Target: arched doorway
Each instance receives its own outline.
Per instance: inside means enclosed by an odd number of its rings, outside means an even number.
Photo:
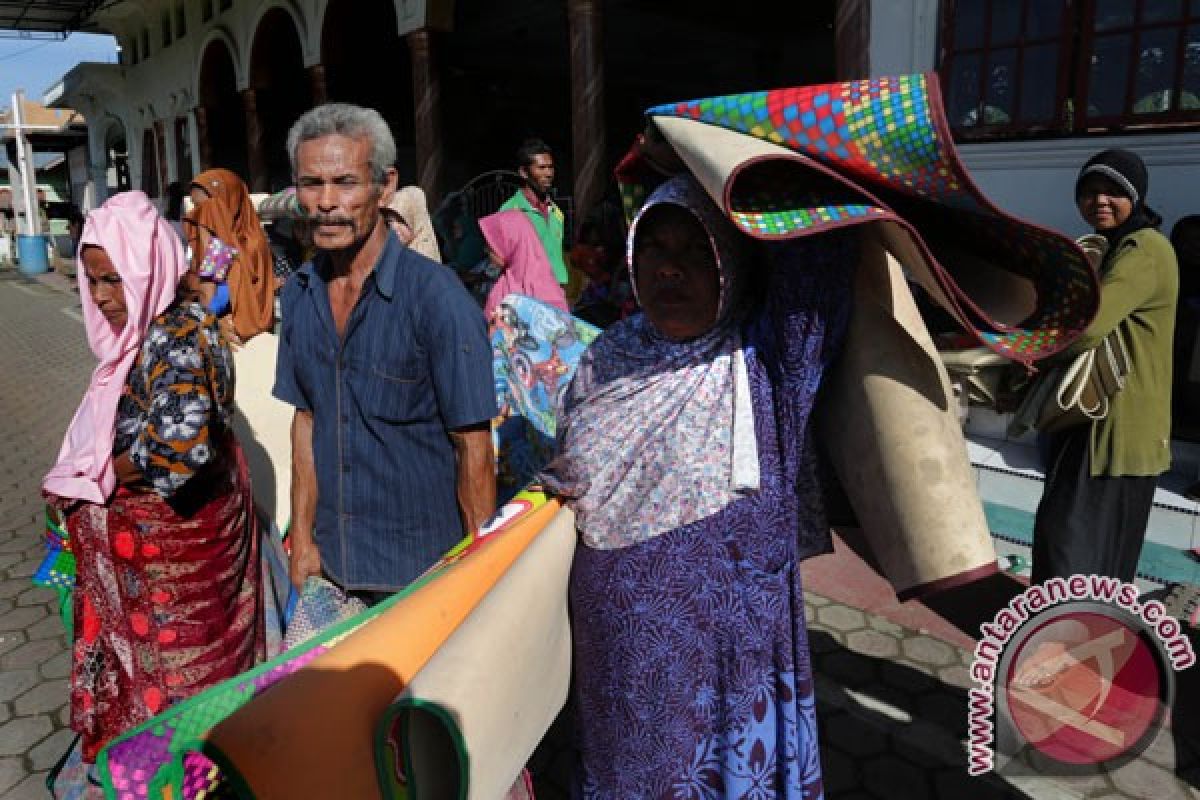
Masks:
[[[245,118],[238,89],[233,58],[224,42],[215,39],[207,45],[201,61],[199,87],[199,103],[203,111],[204,126],[201,157],[202,168],[223,167],[234,171],[244,179],[248,178]]]
[[[402,184],[415,182],[415,129],[411,60],[407,44],[398,34],[393,0],[357,0],[352,3],[331,3],[326,13],[322,30],[322,62],[325,66],[328,96],[332,100],[352,103],[377,109],[389,124],[398,148],[397,166]]]
[[[312,105],[309,83],[304,69],[301,42],[292,17],[283,9],[277,7],[267,12],[261,20],[255,33],[251,54],[250,85],[256,92],[269,190],[277,191],[291,185],[291,172],[286,147],[286,136],[295,119]]]

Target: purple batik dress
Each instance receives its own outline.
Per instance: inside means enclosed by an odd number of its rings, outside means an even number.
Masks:
[[[772,246],[773,266],[763,304],[742,328],[761,475],[760,491],[737,499],[713,515],[638,544],[609,550],[578,546],[571,577],[570,599],[575,647],[575,693],[582,797],[609,800],[644,798],[818,798],[823,796],[812,672],[803,605],[799,560],[830,548],[808,424],[823,369],[834,356],[847,320],[852,272],[858,256],[854,234],[836,233]]]

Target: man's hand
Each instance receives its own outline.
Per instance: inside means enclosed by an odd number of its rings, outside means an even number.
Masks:
[[[297,535],[292,532],[293,541],[289,565],[289,577],[297,592],[301,592],[308,577],[319,577],[321,573],[321,562],[318,549],[310,534]]]

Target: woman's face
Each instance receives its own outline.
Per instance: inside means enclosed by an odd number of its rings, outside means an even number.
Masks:
[[[676,205],[664,204],[650,210],[642,217],[635,242],[634,261],[639,301],[650,322],[664,335],[676,341],[693,339],[708,331],[716,323],[720,296],[719,275],[715,256],[708,234],[698,219],[689,211]]]
[[[1133,202],[1115,181],[1102,175],[1093,174],[1086,176],[1080,186],[1077,198],[1077,204],[1083,219],[1097,231],[1114,230],[1128,220],[1133,210]]]
[[[506,265],[505,259],[490,246],[485,246],[485,253],[488,260],[493,266],[499,269],[503,269]]]
[[[117,331],[122,330],[127,322],[128,314],[122,279],[105,250],[99,246],[85,245],[82,254],[82,260],[87,283],[87,289],[93,301],[104,318]]]

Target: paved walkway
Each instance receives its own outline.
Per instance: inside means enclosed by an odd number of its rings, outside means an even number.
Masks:
[[[966,694],[971,636],[961,607],[935,611],[915,603],[903,604],[839,542],[839,553],[806,562],[806,605],[817,683],[822,756],[829,800],[932,798],[1151,798],[1165,800],[1200,796],[1195,729],[1200,725],[1200,678],[1180,675],[1180,707],[1187,713],[1140,758],[1112,774],[1053,779],[1028,770],[971,780],[965,773]],[[0,798],[45,798],[44,776],[72,739],[66,727],[66,647],[52,593],[30,587],[29,578],[42,558],[40,482],[85,385],[93,362],[84,342],[77,302],[65,281],[53,276],[34,284],[0,267]],[[549,747],[533,762],[543,800],[562,796],[570,756]],[[565,731],[556,731],[559,741],[570,737]]]
[[[67,647],[53,592],[32,587],[29,580],[42,558],[42,503],[39,496],[39,482],[58,450],[64,430],[78,403],[95,360],[86,346],[77,299],[68,293],[22,279],[11,270],[0,268],[0,798],[45,798],[44,777],[71,742],[66,709]]]

